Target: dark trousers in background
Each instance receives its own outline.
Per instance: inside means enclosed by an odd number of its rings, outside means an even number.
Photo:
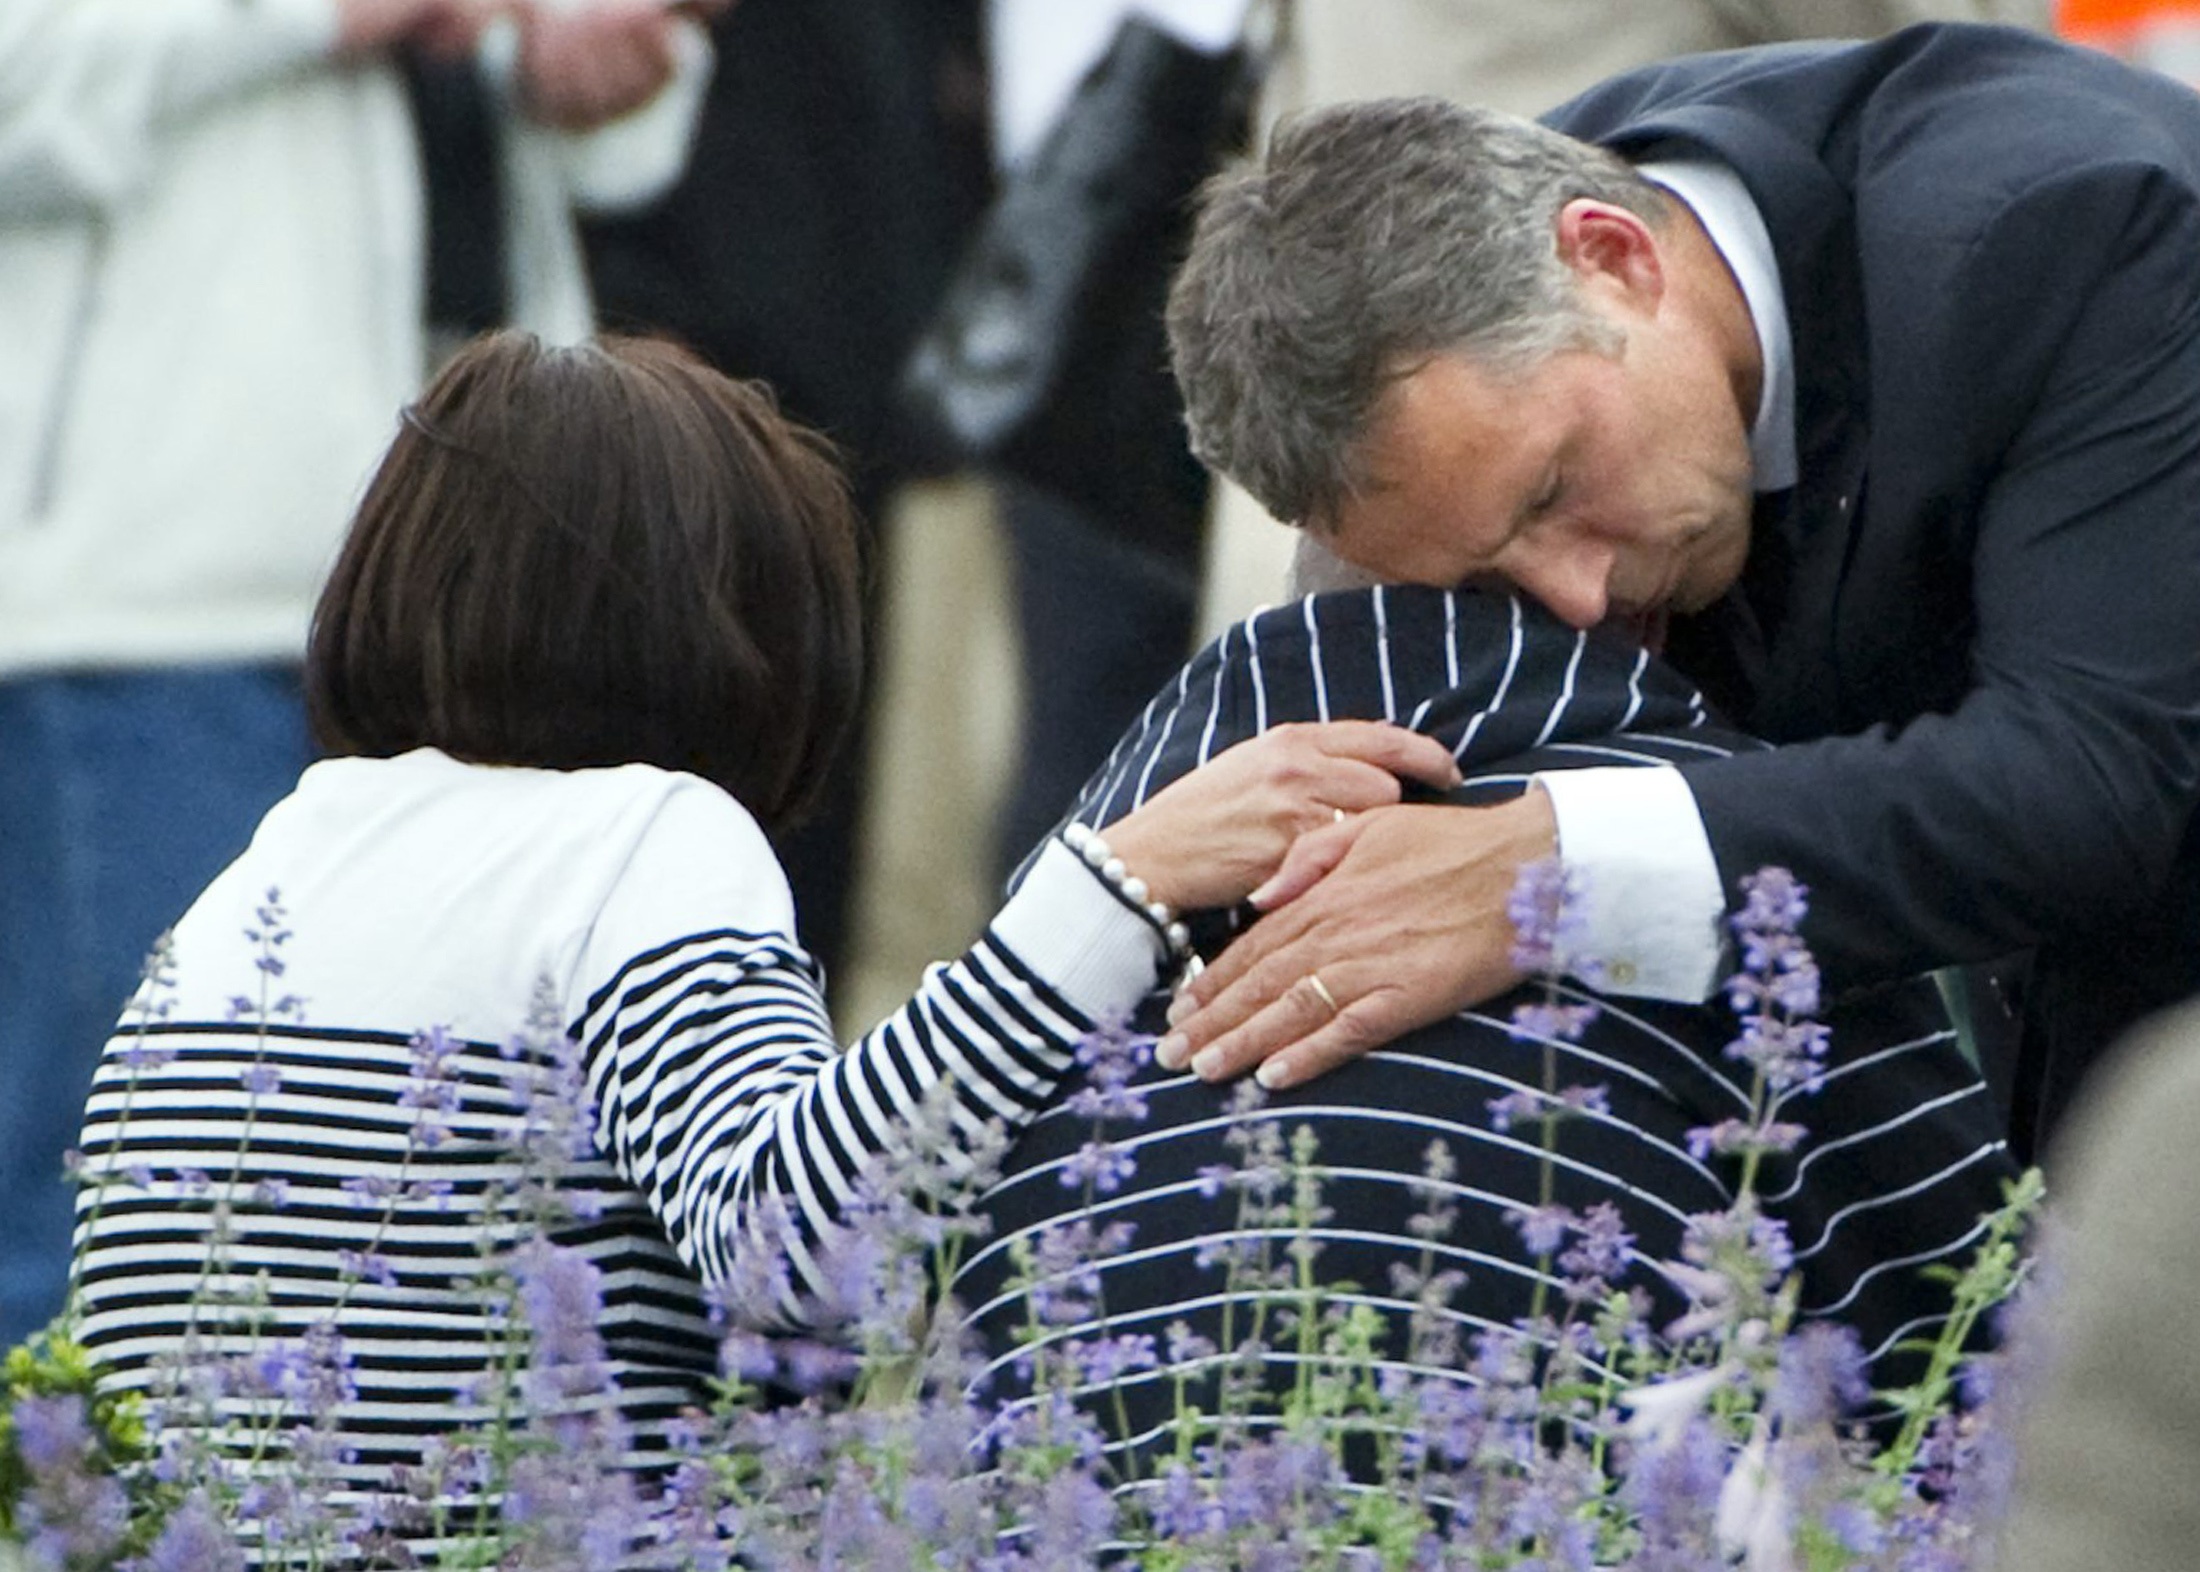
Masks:
[[[1189,655],[1196,608],[1194,575],[1120,540],[1071,503],[1005,476],[997,481],[1000,511],[1012,553],[1023,688],[1019,756],[1003,810],[997,854],[1004,877],[1057,822],[1125,728]]]
[[[64,1155],[77,1141],[86,1091],[97,1058],[137,980],[149,945],[246,844],[263,813],[290,790],[311,756],[295,669],[254,665],[135,672],[54,674],[0,682],[0,1348],[22,1339],[61,1309],[73,1223],[73,1189],[62,1180]]]

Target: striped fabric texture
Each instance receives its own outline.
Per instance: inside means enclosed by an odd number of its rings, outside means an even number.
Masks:
[[[493,769],[426,753],[318,764],[176,928],[171,957],[110,1041],[87,1111],[78,1241],[80,1336],[117,1383],[158,1395],[179,1355],[274,1350],[333,1317],[347,1341],[355,1393],[332,1410],[342,1487],[366,1492],[392,1463],[419,1464],[429,1439],[490,1418],[491,1374],[513,1349],[495,1278],[503,1256],[543,1227],[600,1271],[605,1368],[636,1459],[660,1449],[677,1410],[705,1398],[717,1351],[703,1286],[765,1276],[736,1219],[783,1216],[794,1281],[766,1291],[758,1320],[794,1321],[798,1295],[824,1286],[810,1251],[873,1155],[902,1148],[933,1087],[947,1087],[945,1126],[958,1138],[1023,1121],[1047,1099],[1094,1016],[1127,1008],[1154,985],[1160,943],[1066,850],[1049,862],[965,957],[933,970],[910,1003],[843,1054],[831,1036],[815,966],[795,939],[787,886],[760,831],[739,804],[703,781],[643,767],[570,772]],[[270,1400],[247,1389],[214,1397],[211,1410],[239,1420]],[[569,1113],[578,1086],[593,1114],[584,1124]]]
[[[1411,1034],[1337,1071],[1234,1116],[1228,1091],[1147,1065],[1134,1082],[1149,1103],[1145,1120],[1099,1130],[1058,1101],[1028,1128],[985,1206],[996,1231],[963,1267],[956,1290],[983,1333],[993,1391],[1016,1394],[1020,1348],[1035,1326],[1010,1257],[1078,1206],[1077,1153],[1097,1135],[1126,1142],[1138,1168],[1120,1193],[1099,1198],[1100,1221],[1134,1224],[1129,1246],[1103,1260],[1094,1314],[1041,1331],[1042,1340],[1150,1334],[1164,1357],[1095,1410],[1133,1446],[1152,1443],[1176,1404],[1175,1381],[1200,1367],[1167,1357],[1173,1324],[1227,1345],[1253,1325],[1250,1298],[1228,1291],[1220,1258],[1247,1247],[1281,1260],[1285,1238],[1249,1239],[1231,1192],[1215,1192],[1211,1169],[1243,1161],[1242,1140],[1263,1125],[1312,1132],[1325,1179],[1317,1272],[1343,1305],[1367,1303],[1391,1319],[1385,1357],[1404,1362],[1410,1300],[1394,1287],[1395,1268],[1462,1270],[1451,1322],[1468,1335],[1527,1314],[1538,1272],[1508,1215],[1538,1204],[1545,1166],[1539,1126],[1492,1127],[1491,1101],[1543,1085],[1548,1051],[1558,1086],[1602,1086],[1607,1105],[1558,1127],[1553,1199],[1577,1209],[1610,1202],[1635,1238],[1633,1282],[1654,1295],[1658,1325],[1684,1305],[1655,1263],[1677,1258],[1686,1218],[1731,1204],[1735,1163],[1691,1154],[1688,1132],[1749,1111],[1747,1070],[1722,1054],[1737,1028],[1721,1004],[1692,1007],[1597,997],[1568,984],[1561,999],[1602,1006],[1579,1043],[1513,1036],[1511,1008],[1543,995],[1533,987]],[[1523,788],[1532,772],[1591,764],[1669,764],[1759,745],[1715,725],[1695,689],[1638,648],[1573,631],[1517,598],[1395,587],[1320,596],[1264,612],[1229,630],[1156,698],[1081,795],[1072,816],[1091,824],[1116,817],[1223,747],[1278,723],[1346,717],[1399,719],[1450,744],[1468,778],[1460,803],[1497,801]],[[1855,1325],[1886,1379],[1902,1374],[1904,1339],[1934,1331],[1946,1315],[1946,1292],[1920,1269],[1962,1259],[2013,1171],[1987,1091],[1965,1058],[1930,982],[1830,1002],[1831,1048],[1823,1087],[1780,1112],[1810,1132],[1793,1156],[1769,1163],[1756,1188],[1794,1241],[1802,1311]],[[1409,1220],[1429,1204],[1420,1184],[1431,1142],[1448,1147],[1455,1171],[1436,1188],[1459,1211],[1455,1230],[1426,1258]],[[1265,1354],[1273,1381],[1288,1382],[1297,1356],[1280,1343]],[[1227,941],[1235,916],[1205,934],[1210,945]],[[1139,1024],[1160,1027],[1157,999]]]

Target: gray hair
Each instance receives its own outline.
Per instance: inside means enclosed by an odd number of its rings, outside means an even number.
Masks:
[[[1610,334],[1580,304],[1574,276],[1556,251],[1556,224],[1563,205],[1581,196],[1612,203],[1661,226],[1666,213],[1660,194],[1615,155],[1523,119],[1429,97],[1345,103],[1294,116],[1278,126],[1264,160],[1219,175],[1205,188],[1189,254],[1175,280],[1167,309],[1172,363],[1183,396],[1194,451],[1288,523],[1321,522],[1364,482],[1358,449],[1381,396],[1392,380],[1439,353],[1462,353],[1496,376],[1512,376],[1562,348],[1613,347]]]

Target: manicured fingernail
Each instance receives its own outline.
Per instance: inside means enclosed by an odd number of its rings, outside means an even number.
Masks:
[[[1264,911],[1274,889],[1274,881],[1269,881],[1254,890],[1246,897],[1247,903],[1257,911]]]
[[[1175,1071],[1182,1069],[1189,1055],[1188,1037],[1180,1033],[1172,1033],[1160,1039],[1154,1051],[1155,1060],[1164,1070]]]
[[[1203,1050],[1191,1060],[1191,1066],[1195,1074],[1203,1080],[1211,1081],[1218,1078],[1223,1072],[1223,1061],[1218,1049],[1211,1047]]]
[[[1173,1027],[1180,1025],[1196,1010],[1196,1004],[1188,994],[1179,993],[1172,998],[1166,1013],[1167,1024]]]
[[[1265,1060],[1255,1073],[1255,1079],[1263,1089],[1272,1091],[1286,1089],[1292,1084],[1293,1078],[1288,1062],[1281,1057]]]

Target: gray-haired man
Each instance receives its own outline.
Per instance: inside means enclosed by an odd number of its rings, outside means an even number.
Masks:
[[[2136,1016],[2200,987],[2200,846],[2186,837],[2200,775],[2200,287],[2200,102],[2168,82],[2021,32],[1920,27],[1872,44],[1783,47],[1685,59],[1617,78],[1532,125],[1421,100],[1342,106],[1287,127],[1260,168],[1212,190],[1171,308],[1177,363],[1201,454],[1346,559],[1389,579],[1510,581],[1580,627],[1622,619],[1663,648],[1741,722],[1784,746],[1766,755],[1605,778],[1591,770],[1476,815],[1388,810],[1310,836],[1266,897],[1272,913],[1188,991],[1163,1054],[1218,1076],[1254,1067],[1281,1085],[1512,983],[1504,899],[1519,864],[1558,848],[1589,872],[1607,986],[1660,997],[1702,998],[1720,974],[1718,919],[1738,876],[1766,862],[1793,867],[1817,892],[1807,936],[1836,987],[2035,950],[2016,1133],[2036,1137],[2101,1048]],[[1317,971],[1340,1007],[1333,1019],[1292,984]]]

